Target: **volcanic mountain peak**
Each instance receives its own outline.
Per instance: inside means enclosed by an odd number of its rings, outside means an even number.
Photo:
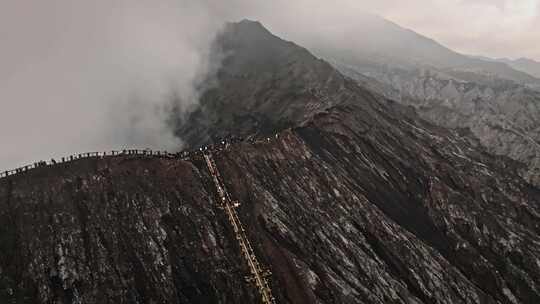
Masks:
[[[237,29],[232,29],[232,31],[238,31],[240,34],[242,31],[251,32],[262,36],[259,37],[264,37],[264,35],[268,35],[275,36],[267,29],[266,29],[260,21],[247,19],[242,19],[241,21],[237,22],[227,22],[226,27],[233,27],[233,28],[237,27]]]
[[[275,36],[261,27],[260,23],[245,21],[229,24],[217,39],[217,49],[226,55],[217,76],[218,87],[209,90],[202,95],[200,108],[184,122],[179,122],[177,134],[191,146],[198,146],[229,135],[248,136],[258,134],[271,134],[277,130],[301,124],[305,120],[340,100],[327,97],[337,92],[346,84],[347,80],[328,63],[317,58],[304,48]]]

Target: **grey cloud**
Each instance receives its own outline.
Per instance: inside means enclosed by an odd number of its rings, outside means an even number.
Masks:
[[[6,168],[34,161],[76,152],[109,150],[123,146],[146,148],[179,149],[183,143],[171,133],[166,123],[167,112],[170,108],[169,102],[174,99],[183,110],[197,103],[198,93],[195,88],[202,75],[212,70],[208,56],[209,45],[224,21],[212,14],[211,8],[196,1],[159,0],[155,1],[100,0],[88,1],[46,0],[0,1],[0,39],[2,46],[0,57],[0,136],[2,143],[0,158],[0,168]]]

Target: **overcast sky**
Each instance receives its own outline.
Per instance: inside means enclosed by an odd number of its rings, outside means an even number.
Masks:
[[[177,150],[182,144],[165,123],[170,101],[173,96],[184,106],[197,103],[197,93],[194,88],[198,79],[210,69],[207,58],[209,46],[222,22],[209,15],[208,7],[195,1],[157,0],[147,1],[117,0],[0,0],[0,168],[11,168],[38,160],[49,160],[74,153],[111,150],[129,147]]]
[[[205,75],[211,75],[220,64],[208,60],[208,52],[211,41],[225,20],[235,21],[243,18],[258,19],[277,34],[291,39],[300,31],[315,31],[325,26],[337,27],[355,22],[363,11],[375,13],[432,38],[451,48],[464,53],[500,57],[528,57],[540,60],[540,9],[539,0],[335,0],[331,1],[307,0],[91,0],[0,0],[0,169],[11,168],[38,160],[79,152],[109,150],[114,148],[129,147],[174,149],[181,146],[181,141],[174,137],[164,122],[171,96],[175,96],[180,106],[197,105],[196,83]]]
[[[428,1],[414,0],[406,1],[374,1],[380,3],[373,10],[403,26],[428,36],[455,50],[465,53],[483,55],[494,57],[529,57],[540,61],[540,0],[432,0]]]

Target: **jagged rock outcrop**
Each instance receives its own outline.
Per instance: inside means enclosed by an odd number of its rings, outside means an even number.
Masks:
[[[270,285],[278,303],[535,303],[540,301],[540,191],[518,177],[520,164],[508,158],[490,155],[465,129],[450,131],[422,120],[411,109],[366,90],[302,48],[271,35],[259,24],[246,21],[229,26],[219,41],[228,55],[218,76],[218,84],[203,95],[201,108],[179,124],[177,131],[191,144],[208,143],[227,135],[251,136],[263,140],[239,142],[213,154],[229,194],[241,202],[238,212],[260,261],[273,272]],[[0,180],[0,301],[21,303],[258,303],[257,292],[244,278],[247,273],[232,232],[217,203],[217,195],[203,161],[195,156],[186,160],[123,156],[89,159],[34,170]]]

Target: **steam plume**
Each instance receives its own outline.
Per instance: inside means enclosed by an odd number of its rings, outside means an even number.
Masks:
[[[164,0],[152,1],[104,0],[82,1],[46,0],[3,1],[0,5],[0,38],[2,42],[0,61],[0,137],[3,142],[0,169],[13,167],[17,165],[76,152],[111,150],[123,146],[160,149],[180,149],[183,143],[174,136],[166,123],[168,112],[173,107],[184,111],[197,105],[198,99],[197,82],[216,69],[215,63],[209,60],[210,44],[223,22],[203,2]]]

